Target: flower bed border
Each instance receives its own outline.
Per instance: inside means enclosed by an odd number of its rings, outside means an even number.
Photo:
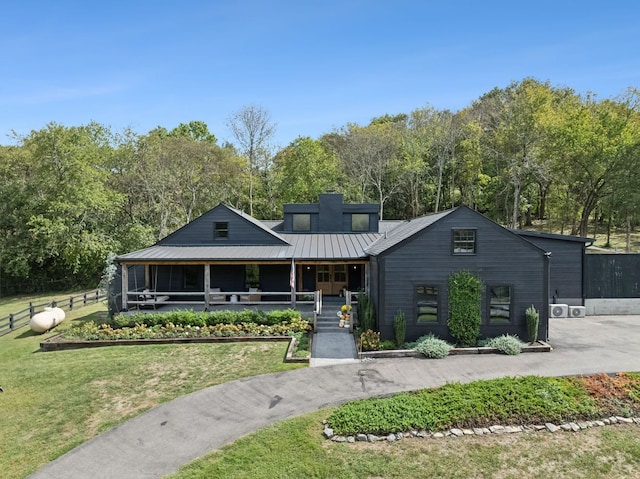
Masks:
[[[415,350],[410,349],[408,350],[392,350],[374,351],[360,352],[360,358],[398,358],[409,357],[424,358],[423,354]],[[471,347],[469,348],[454,348],[449,352],[449,356],[456,355],[493,354],[503,354],[497,348],[489,347]],[[537,341],[536,344],[529,344],[523,347],[521,353],[535,353],[550,352],[554,349],[549,344],[543,341]]]
[[[308,357],[294,357],[297,340],[294,336],[239,336],[217,337],[184,337],[170,338],[136,339],[96,340],[66,340],[63,333],[43,341],[40,344],[40,352],[47,352],[100,347],[119,346],[131,346],[169,344],[210,343],[245,342],[284,341],[290,342],[283,362],[300,363],[309,363],[310,353]],[[310,337],[310,344],[311,346],[312,337]]]

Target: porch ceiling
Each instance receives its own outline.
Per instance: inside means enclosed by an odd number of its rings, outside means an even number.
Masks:
[[[236,245],[218,246],[161,246],[157,245],[130,253],[122,255],[117,258],[119,262],[172,262],[195,261],[255,261],[264,260],[268,261],[289,260],[293,257],[297,260],[338,260],[361,259],[368,257],[364,250],[382,235],[375,233],[364,233],[362,234],[280,234],[291,245],[250,245],[242,246]]]

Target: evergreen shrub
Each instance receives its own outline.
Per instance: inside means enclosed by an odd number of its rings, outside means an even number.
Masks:
[[[525,312],[525,316],[529,340],[531,344],[535,343],[537,340],[539,324],[539,314],[535,307],[532,304]]]
[[[402,310],[398,310],[394,318],[394,330],[395,340],[396,346],[400,347],[404,344],[405,340],[406,332],[406,322],[404,314]]]

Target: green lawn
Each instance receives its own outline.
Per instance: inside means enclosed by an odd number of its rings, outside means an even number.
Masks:
[[[0,383],[6,391],[0,395],[0,475],[4,478],[22,478],[65,452],[113,426],[163,402],[199,389],[242,377],[297,368],[302,366],[282,363],[286,343],[239,343],[116,347],[43,353],[39,352],[39,342],[58,333],[36,335],[25,327],[0,338]],[[370,477],[517,478],[522,477],[607,478],[640,477],[640,429],[637,425],[607,427],[572,433],[544,433],[436,439],[407,439],[397,442],[341,444],[323,440],[322,423],[335,410],[322,410],[273,425],[241,439],[186,466],[171,477],[175,479],[220,477],[231,478],[353,478]],[[74,322],[105,318],[104,305],[98,304],[74,311],[58,329],[64,330]]]
[[[585,479],[640,477],[640,427],[636,425],[612,426],[572,433],[541,433],[477,436],[436,439],[406,439],[393,443],[384,442],[346,444],[323,440],[321,422],[330,414],[328,409],[278,423],[241,439],[182,468],[170,479],[241,478],[263,479],[280,478],[354,478],[487,478],[518,479],[524,477],[544,479],[551,477]]]
[[[5,392],[0,395],[0,474],[3,478],[22,478],[67,451],[112,426],[166,401],[203,388],[243,377],[298,368],[304,366],[282,362],[287,345],[283,342],[129,346],[40,353],[39,342],[58,333],[36,335],[26,326],[0,338],[0,383]],[[72,322],[106,317],[105,305],[98,304],[69,312],[60,329],[66,329]]]

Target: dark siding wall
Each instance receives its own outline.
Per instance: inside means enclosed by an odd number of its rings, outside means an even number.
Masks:
[[[582,305],[584,296],[583,291],[583,254],[584,244],[581,242],[526,236],[525,239],[545,250],[552,253],[550,260],[550,292],[551,302],[561,303],[573,305]]]
[[[586,298],[640,298],[640,254],[587,254],[586,259]]]
[[[370,259],[369,268],[370,280],[369,296],[374,305],[376,315],[377,319],[380,315],[380,311],[382,307],[380,300],[380,289],[382,285],[382,281],[379,275],[380,273],[380,262],[384,261],[384,258],[371,257]]]
[[[209,244],[258,245],[283,244],[280,240],[249,221],[223,206],[218,206],[162,240],[158,243],[164,245],[196,245]],[[214,240],[214,222],[229,222],[229,235],[227,239],[220,239]]]
[[[342,227],[341,231],[348,232],[352,232],[352,214],[367,214],[369,217],[369,229],[366,231],[356,231],[357,233],[370,232],[378,232],[378,226],[379,222],[378,218],[378,214],[371,213],[366,211],[352,211],[354,212],[344,213],[343,212]]]
[[[381,279],[378,315],[383,339],[393,339],[393,317],[400,308],[405,314],[407,322],[407,341],[412,340],[429,332],[450,340],[446,324],[448,299],[447,292],[449,275],[455,271],[468,270],[478,275],[485,285],[510,285],[512,289],[512,324],[487,324],[488,307],[485,293],[483,297],[483,324],[481,330],[482,336],[489,337],[505,333],[517,334],[523,339],[527,339],[524,310],[533,303],[541,314],[540,335],[543,339],[547,318],[547,302],[545,259],[543,252],[510,232],[472,211],[462,207],[384,255],[383,272]],[[419,284],[439,286],[440,315],[438,324],[416,323],[416,288]],[[473,255],[451,255],[453,228],[476,228],[477,253]]]
[[[321,194],[319,197],[319,231],[324,232],[330,232],[349,231],[347,230],[343,230],[342,220],[343,202],[343,197],[339,194]]]
[[[302,213],[306,214],[310,214],[311,224],[311,232],[334,233],[339,232],[343,232],[347,233],[352,231],[352,219],[351,215],[355,213],[368,214],[370,219],[368,232],[378,232],[379,208],[377,204],[343,204],[343,194],[320,194],[318,204],[290,204],[284,205],[284,212],[283,231],[289,232],[293,232],[293,215]]]
[[[293,215],[298,213],[286,213],[284,217],[283,226],[282,230],[289,233],[300,233],[319,232],[319,217],[317,213],[313,213],[303,212],[310,215],[310,231],[293,231]]]

